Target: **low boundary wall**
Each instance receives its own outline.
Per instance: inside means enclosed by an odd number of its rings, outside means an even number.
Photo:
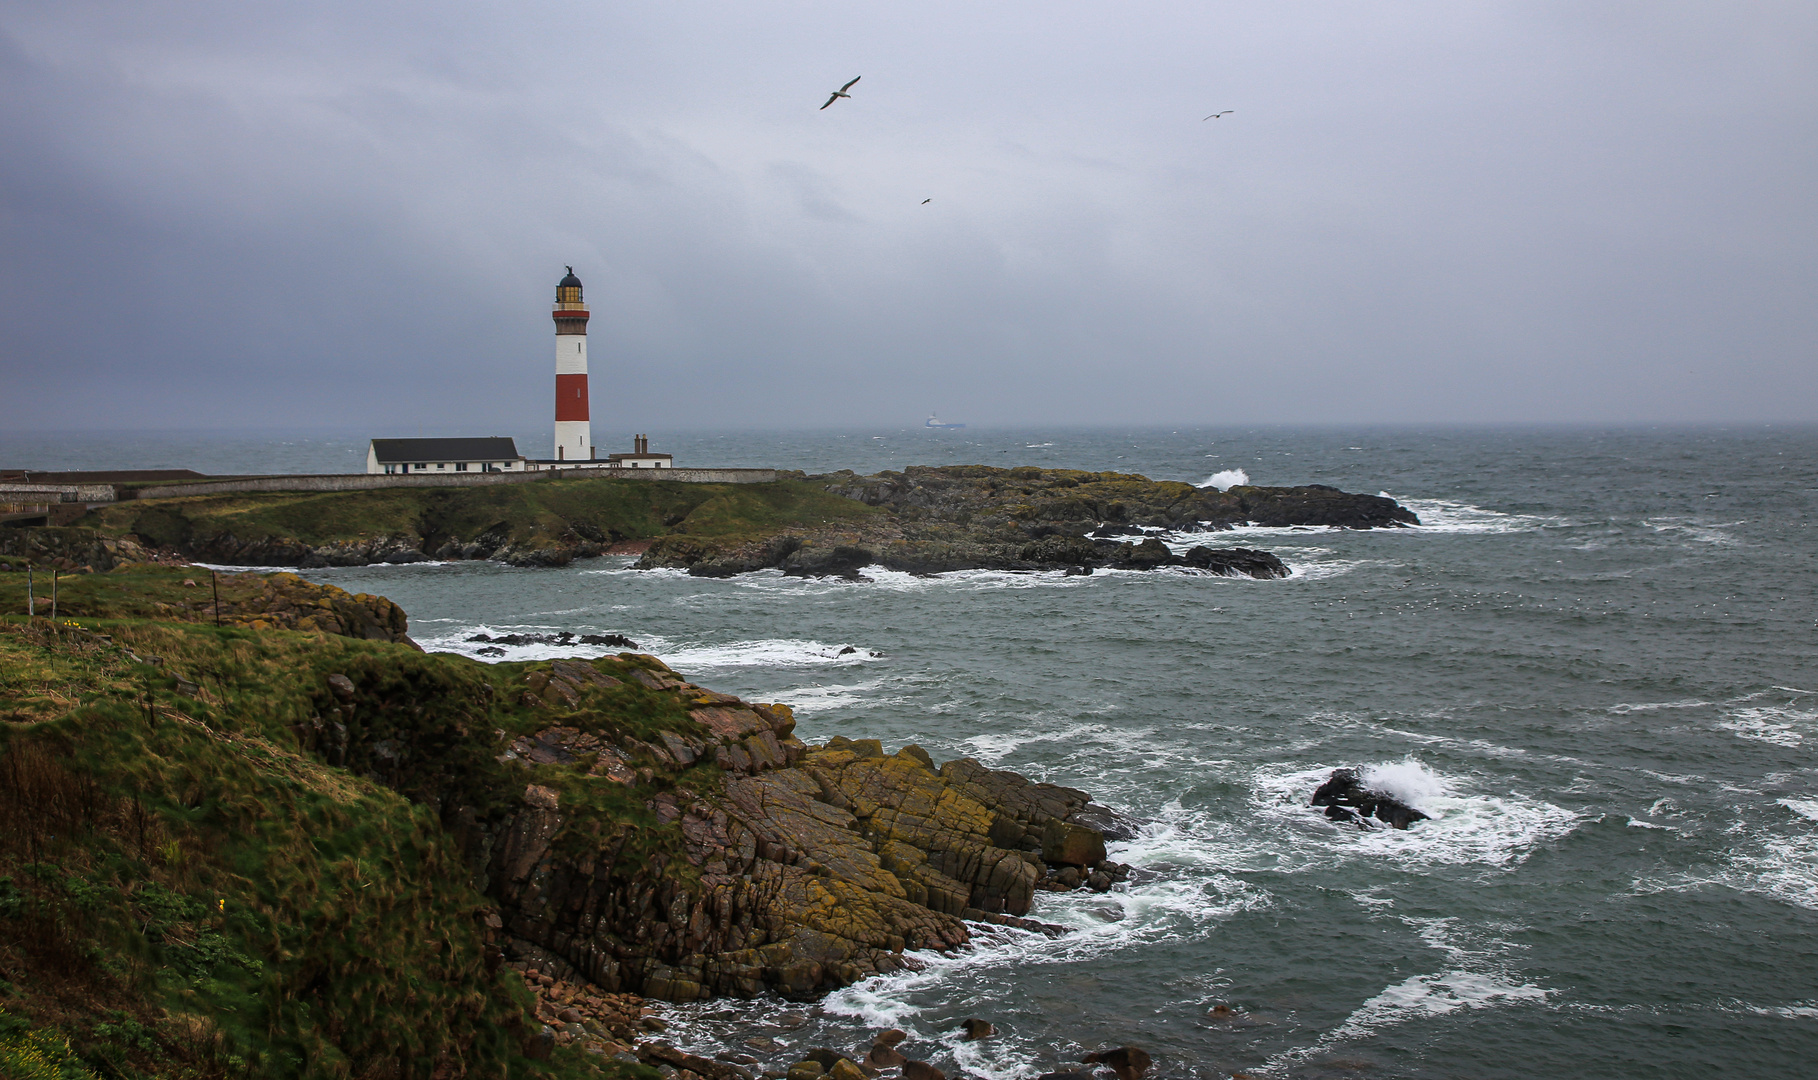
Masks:
[[[660,469],[584,468],[510,473],[277,475],[146,486],[119,491],[119,499],[159,499],[241,492],[336,492],[408,487],[438,488],[528,483],[580,479],[748,484],[776,482],[776,469],[746,468],[664,468]]]

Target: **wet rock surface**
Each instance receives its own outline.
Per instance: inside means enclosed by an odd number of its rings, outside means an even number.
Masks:
[[[1037,890],[1111,887],[1126,869],[1105,860],[1101,823],[1117,820],[1080,790],[1040,783],[963,758],[939,764],[913,744],[888,753],[878,741],[837,738],[813,748],[796,739],[792,711],[696,687],[652,658],[628,653],[598,661],[559,660],[524,671],[515,704],[546,723],[523,734],[502,737],[493,758],[519,785],[504,809],[482,813],[479,793],[436,795],[467,853],[475,878],[499,906],[501,955],[515,962],[532,961],[610,992],[683,1002],[715,996],[751,997],[768,991],[802,999],[910,964],[906,951],[952,949],[969,941],[968,922],[987,922],[1059,936],[1064,930],[1026,918]],[[430,750],[401,737],[379,738],[367,692],[350,679],[330,682],[304,744],[337,762],[406,791],[422,792]],[[653,732],[601,724],[596,706],[608,699],[686,716]]]
[[[1387,793],[1369,788],[1362,781],[1356,770],[1340,767],[1313,792],[1311,806],[1325,807],[1325,815],[1333,820],[1352,823],[1364,828],[1371,828],[1371,819],[1397,829],[1406,829],[1416,822],[1430,819],[1428,815]]]

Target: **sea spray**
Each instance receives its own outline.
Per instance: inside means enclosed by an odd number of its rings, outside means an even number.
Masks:
[[[1202,488],[1212,487],[1222,492],[1236,486],[1244,486],[1249,484],[1249,479],[1245,470],[1239,468],[1223,470],[1214,473],[1198,486]]]

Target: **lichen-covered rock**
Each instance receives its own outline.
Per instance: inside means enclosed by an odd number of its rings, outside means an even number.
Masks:
[[[951,949],[969,940],[968,919],[1050,929],[1024,920],[1045,870],[1041,838],[1057,824],[1103,856],[1103,838],[1094,828],[1066,820],[1089,809],[1086,794],[958,760],[939,766],[918,746],[887,753],[876,740],[837,740],[809,749],[793,736],[794,718],[787,706],[754,704],[688,684],[649,657],[631,657],[652,686],[684,707],[693,727],[615,743],[561,722],[509,742],[502,756],[531,768],[574,769],[591,760],[589,774],[645,792],[638,770],[648,761],[675,780],[646,798],[653,825],[680,831],[681,861],[627,858],[633,837],[625,825],[590,819],[586,796],[557,805],[531,797],[488,835],[482,861],[515,949],[546,951],[605,988],[674,1001],[772,991],[799,999],[900,967],[904,950]],[[700,782],[687,779],[709,761],[720,768]]]

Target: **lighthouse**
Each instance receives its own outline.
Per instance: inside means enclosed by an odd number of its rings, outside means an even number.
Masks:
[[[553,315],[556,328],[556,390],[554,440],[554,458],[560,461],[589,460],[594,457],[590,428],[586,336],[589,314],[582,297],[582,284],[570,266],[566,275],[558,284]]]

